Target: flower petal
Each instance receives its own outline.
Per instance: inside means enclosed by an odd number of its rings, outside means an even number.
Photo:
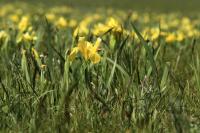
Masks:
[[[91,57],[90,55],[90,60],[91,60],[93,64],[99,63],[101,59],[101,56],[98,54],[97,53],[93,54]]]
[[[80,48],[76,47],[74,48],[73,48],[69,56],[69,60],[72,61],[73,61],[79,50],[79,49]]]

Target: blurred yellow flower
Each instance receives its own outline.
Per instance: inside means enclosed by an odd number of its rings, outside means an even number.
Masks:
[[[53,21],[56,17],[57,16],[53,13],[48,13],[45,15],[48,21]]]
[[[93,30],[93,34],[97,36],[99,36],[105,33],[110,30],[110,27],[107,26],[103,24],[99,23],[100,24],[95,25]]]
[[[77,21],[75,19],[71,19],[69,22],[69,27],[73,27],[72,28],[76,26],[77,26]]]
[[[29,17],[25,16],[23,16],[18,25],[18,29],[22,32],[26,30],[28,26],[29,22]]]
[[[145,28],[142,34],[143,36],[146,40],[149,39],[152,41],[154,41],[159,37],[160,33],[160,29],[158,28]]]
[[[73,36],[75,38],[78,36],[79,32],[79,27],[78,27],[74,29]]]
[[[56,26],[60,27],[58,28],[63,28],[67,27],[67,22],[64,17],[60,17],[58,20],[57,22],[56,20]]]
[[[37,39],[37,35],[36,37],[35,32],[29,33],[30,32],[25,32],[27,33],[23,33],[21,36],[20,34],[18,38],[17,39],[17,43],[19,43],[23,40],[24,41],[30,42],[31,41],[36,41]]]
[[[115,19],[113,18],[109,18],[106,25],[111,28],[113,32],[122,32],[122,27],[119,22]]]
[[[151,39],[154,40],[155,40],[159,37],[160,33],[160,29],[158,28],[152,28],[151,31]]]
[[[185,37],[183,33],[182,32],[178,32],[177,35],[177,41],[179,41],[179,42],[183,41]]]
[[[117,20],[113,18],[109,18],[106,23],[106,24],[99,23],[94,26],[93,30],[93,34],[97,36],[102,35],[110,30],[115,33],[121,33],[123,32],[122,27]]]
[[[13,14],[9,16],[10,20],[16,23],[17,22],[19,21],[19,16],[17,14]]]
[[[170,43],[176,41],[176,37],[175,34],[168,34],[165,39],[167,43]]]

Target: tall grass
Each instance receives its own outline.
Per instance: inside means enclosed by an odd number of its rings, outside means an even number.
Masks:
[[[103,40],[102,49],[100,53],[102,57],[101,62],[97,64],[93,64],[78,56],[73,62],[69,62],[68,55],[72,45],[77,45],[70,32],[72,31],[58,30],[42,16],[39,21],[35,25],[41,44],[34,44],[31,42],[23,42],[16,44],[16,31],[10,28],[9,33],[11,37],[10,41],[6,41],[0,40],[0,132],[103,132],[198,132],[200,128],[199,124],[200,120],[199,114],[200,102],[200,71],[199,52],[200,48],[199,43],[199,38],[186,40],[187,43],[180,46],[176,44],[167,45],[163,40],[155,48],[152,42],[144,39],[134,22],[128,22],[126,26],[137,34],[141,42],[136,42],[129,37],[117,36],[114,47],[109,46],[109,40]],[[93,41],[93,36],[88,35],[87,40]],[[39,57],[34,53],[33,48],[39,53]],[[42,68],[41,64],[47,64]]]

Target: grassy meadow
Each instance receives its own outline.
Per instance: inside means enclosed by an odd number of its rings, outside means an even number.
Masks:
[[[125,0],[121,1],[117,0],[104,1],[98,0],[68,0],[64,1],[48,0],[43,0],[42,4],[39,0],[32,1],[24,0],[19,1],[5,0],[0,1],[0,132],[5,133],[25,133],[29,132],[34,133],[64,133],[68,132],[99,133],[163,133],[198,133],[200,129],[200,18],[198,6],[200,2],[197,0],[186,1],[188,0],[165,1],[157,0],[147,0],[135,1]]]

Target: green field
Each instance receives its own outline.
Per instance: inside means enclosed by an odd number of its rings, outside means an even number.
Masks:
[[[112,8],[129,10],[130,9],[135,10],[139,10],[144,11],[142,10],[157,11],[169,12],[172,11],[180,11],[185,13],[188,12],[199,12],[200,9],[199,8],[200,1],[198,0],[138,0],[123,0],[123,2],[120,0],[0,0],[5,3],[16,2],[14,3],[21,2],[28,2],[32,4],[33,3],[37,5],[37,4],[41,4],[41,3],[47,6],[62,5],[69,5],[73,7],[80,8],[84,8],[89,10],[94,9],[98,7],[107,8]]]
[[[16,132],[47,133],[51,132],[60,133],[72,132],[95,133],[108,133],[112,132],[121,133],[198,133],[200,129],[200,28],[199,0],[142,0],[139,2],[135,0],[68,0],[64,1],[48,0],[38,1],[18,0],[2,0],[0,6],[0,132],[5,133]]]

